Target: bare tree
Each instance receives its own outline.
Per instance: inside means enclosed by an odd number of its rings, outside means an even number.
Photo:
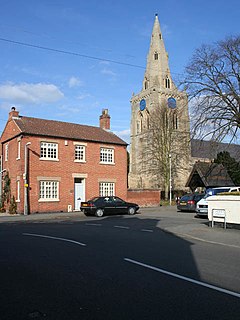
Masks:
[[[231,139],[237,138],[240,126],[240,36],[231,37],[212,45],[204,45],[197,49],[186,69],[185,78],[183,84],[189,95],[191,107],[192,132],[194,136],[202,139],[207,138],[214,140],[221,141],[226,138]]]
[[[150,167],[145,169],[150,171],[150,175],[155,179],[155,185],[158,185],[162,186],[165,193],[165,198],[167,200],[170,189],[170,184],[174,187],[174,182],[179,172],[183,167],[185,168],[188,160],[184,161],[184,160],[189,154],[189,136],[184,132],[178,131],[178,121],[181,116],[176,109],[172,109],[167,106],[162,106],[150,114],[150,125],[146,139],[152,142],[148,144],[148,158],[146,162],[150,163]],[[171,169],[170,166],[170,161],[171,163]]]

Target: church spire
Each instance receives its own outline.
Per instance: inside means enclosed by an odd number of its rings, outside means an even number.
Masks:
[[[156,86],[162,88],[170,88],[171,84],[171,78],[168,61],[168,55],[165,48],[161,30],[157,14],[156,13],[153,29],[152,31],[150,47],[147,59],[147,65],[144,78],[143,85],[143,90]]]

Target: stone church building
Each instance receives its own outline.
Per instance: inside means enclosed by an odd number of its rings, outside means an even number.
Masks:
[[[159,23],[158,16],[156,15],[152,33],[150,47],[147,59],[147,64],[142,85],[142,89],[140,93],[132,96],[131,103],[131,137],[129,187],[133,189],[143,188],[144,189],[164,188],[164,184],[170,180],[169,172],[166,168],[171,165],[174,172],[174,180],[172,179],[174,189],[183,189],[189,175],[190,167],[190,125],[188,107],[188,100],[186,92],[179,91],[173,82],[169,67],[168,59],[168,55],[165,48],[162,34]],[[164,114],[170,118],[172,132],[171,137],[167,134],[163,132],[161,137],[155,142],[156,151],[151,146],[154,144],[153,139],[153,122],[159,121],[155,125],[161,131],[166,124],[162,122],[161,118],[157,119],[159,114]],[[157,148],[162,148],[161,163],[165,162],[165,179],[162,179],[163,171],[159,176],[155,173],[161,169],[155,161],[158,157],[156,153]]]
[[[188,98],[186,92],[178,90],[173,81],[169,67],[168,54],[165,47],[161,30],[157,14],[156,14],[152,32],[150,46],[147,58],[147,63],[142,85],[142,90],[137,94],[133,94],[131,100],[131,131],[130,154],[130,163],[128,183],[130,189],[159,189],[168,192],[170,188],[173,190],[188,190],[186,184],[196,161],[200,161],[211,162],[217,154],[210,154],[213,150],[210,141],[204,141],[202,145],[201,140],[190,140],[190,124],[188,104]],[[226,150],[226,144],[220,144],[218,151]],[[238,145],[238,150],[240,156],[240,150]]]

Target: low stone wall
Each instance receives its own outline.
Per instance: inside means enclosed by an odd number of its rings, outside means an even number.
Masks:
[[[127,192],[127,201],[130,202],[137,203],[139,206],[144,207],[159,206],[160,204],[161,196],[161,192],[160,190],[146,189],[129,189]]]
[[[208,198],[208,217],[209,221],[213,220],[217,222],[223,222],[223,218],[219,217],[213,217],[213,214],[217,209],[220,213],[223,212],[225,213],[226,220],[226,223],[236,224],[240,224],[240,196],[228,195],[230,196],[224,195],[216,195]]]

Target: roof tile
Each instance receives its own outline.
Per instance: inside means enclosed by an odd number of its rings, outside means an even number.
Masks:
[[[30,117],[20,116],[19,118],[14,120],[20,129],[22,133],[33,135],[46,136],[60,138],[77,140],[97,142],[108,143],[122,145],[126,145],[128,144],[116,135],[99,127],[90,126],[58,121],[35,118]]]

